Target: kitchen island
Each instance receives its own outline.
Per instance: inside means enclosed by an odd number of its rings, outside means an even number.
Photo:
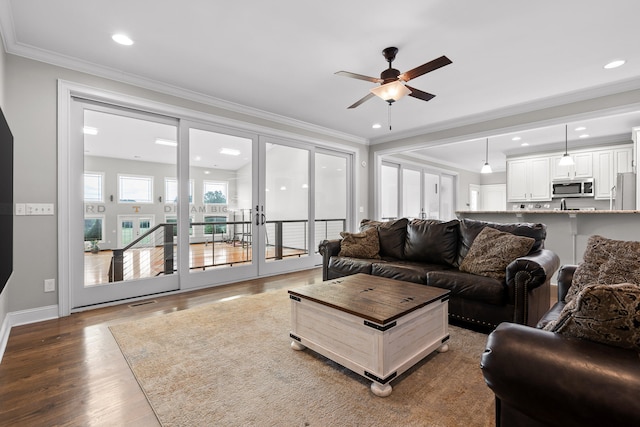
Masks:
[[[545,247],[557,253],[561,260],[561,264],[576,264],[581,262],[588,238],[592,235],[599,235],[612,239],[640,241],[640,210],[566,210],[516,209],[509,211],[457,211],[456,215],[461,219],[466,218],[503,223],[521,222],[542,223],[547,226],[547,237],[545,241]]]

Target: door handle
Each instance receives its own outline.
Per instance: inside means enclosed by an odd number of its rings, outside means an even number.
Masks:
[[[264,210],[264,206],[261,206],[261,221],[262,219],[261,225],[264,225],[265,223],[265,217]]]
[[[258,205],[256,205],[255,223],[256,226],[259,226],[259,218]]]

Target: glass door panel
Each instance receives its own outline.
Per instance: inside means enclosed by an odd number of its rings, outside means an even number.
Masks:
[[[424,197],[425,203],[424,210],[426,215],[426,219],[440,219],[440,198],[439,194],[440,190],[440,176],[436,174],[424,173]]]
[[[380,184],[381,192],[381,219],[385,221],[395,219],[398,217],[398,203],[399,171],[398,165],[382,164],[381,171],[381,180]]]
[[[402,213],[403,217],[412,218],[424,218],[425,216],[424,210],[421,207],[421,174],[420,170],[404,169],[402,171],[403,182],[402,189],[402,202],[403,208]]]
[[[314,246],[317,252],[317,246],[321,241],[341,238],[340,233],[346,230],[349,209],[348,202],[348,194],[350,187],[349,182],[349,158],[342,155],[323,153],[315,153],[315,241]]]
[[[253,167],[253,139],[219,132],[213,130],[190,127],[188,131],[189,149],[189,181],[193,182],[194,192],[189,209],[193,231],[189,240],[189,272],[195,274],[215,270],[218,278],[240,278],[232,275],[221,276],[219,271],[246,266],[250,266],[254,264],[253,235]],[[206,279],[212,282],[216,279]]]
[[[260,208],[260,214],[264,213],[265,244],[263,258],[266,262],[275,262],[290,258],[308,257],[309,253],[309,184],[310,180],[309,167],[309,150],[271,143],[267,143],[265,149],[265,183],[264,210]]]
[[[79,178],[72,180],[77,189],[70,203],[72,207],[70,239],[73,250],[82,255],[83,262],[74,264],[71,283],[71,306],[75,308],[177,289],[179,285],[175,276],[176,250],[173,240],[174,227],[155,223],[155,217],[164,218],[164,205],[161,201],[162,180],[166,176],[177,176],[177,121],[144,113],[82,101],[74,101],[72,105],[71,174]]]

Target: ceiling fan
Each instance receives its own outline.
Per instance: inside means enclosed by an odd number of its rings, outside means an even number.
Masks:
[[[403,73],[396,69],[392,68],[392,64],[398,52],[398,48],[394,47],[388,47],[383,50],[382,54],[389,63],[389,68],[382,71],[379,78],[371,77],[355,73],[344,71],[339,71],[334,74],[377,83],[381,85],[370,90],[371,92],[347,108],[350,109],[355,108],[375,96],[378,96],[390,104],[407,95],[426,101],[432,99],[435,95],[414,88],[403,84],[417,77],[452,63],[445,55]]]

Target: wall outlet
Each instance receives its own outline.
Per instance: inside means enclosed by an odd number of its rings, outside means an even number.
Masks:
[[[45,279],[44,282],[44,292],[54,292],[55,290],[55,279]]]

